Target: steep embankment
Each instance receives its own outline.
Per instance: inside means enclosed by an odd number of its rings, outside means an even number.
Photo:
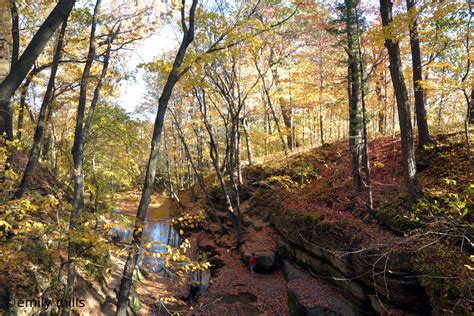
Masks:
[[[398,140],[378,139],[370,143],[375,209],[374,220],[368,222],[364,193],[352,199],[349,154],[345,143],[319,148],[292,159],[292,168],[279,168],[257,167],[248,169],[247,176],[258,188],[251,200],[250,210],[254,214],[267,219],[277,231],[277,251],[301,264],[332,285],[363,310],[390,311],[401,313],[428,313],[432,308],[440,312],[452,311],[465,312],[469,305],[469,264],[469,248],[462,234],[469,234],[468,223],[472,222],[472,203],[467,190],[472,180],[461,135],[442,135],[437,138],[437,146],[427,151],[419,161],[420,202],[410,209],[405,208],[402,175],[400,144]],[[297,181],[299,172],[303,185],[296,186],[292,181]],[[308,175],[305,185],[304,173]]]
[[[442,313],[467,313],[470,307],[469,279],[472,275],[469,256],[473,249],[467,238],[471,234],[472,212],[472,179],[461,134],[439,135],[434,147],[424,153],[423,158],[418,157],[418,178],[421,188],[419,202],[410,208],[406,207],[403,186],[400,141],[387,138],[371,141],[370,146],[375,213],[367,214],[366,194],[352,195],[350,160],[346,142],[318,148],[291,157],[290,168],[283,159],[246,168],[243,198],[249,201],[243,206],[244,244],[239,252],[232,248],[232,239],[224,244],[216,229],[207,228],[207,236],[211,240],[213,250],[221,260],[210,289],[211,296],[204,301],[208,304],[227,295],[251,295],[254,301],[247,304],[256,308],[262,313],[275,305],[274,298],[279,297],[279,310],[286,314],[289,306],[293,313],[335,312],[340,314],[393,313],[398,315],[429,314],[432,310]],[[241,277],[249,273],[238,259],[245,261],[252,250],[258,253],[259,265],[272,270],[280,267],[279,256],[283,257],[284,282],[280,272],[260,275],[258,281]],[[274,297],[265,295],[264,288],[273,288]],[[221,299],[211,305],[218,306],[224,303]],[[219,194],[216,188],[214,200],[219,201]]]

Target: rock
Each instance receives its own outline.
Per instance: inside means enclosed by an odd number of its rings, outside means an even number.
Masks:
[[[280,251],[287,256],[298,262],[303,264],[319,275],[329,277],[328,281],[338,287],[345,294],[360,303],[364,302],[367,298],[362,287],[354,281],[349,281],[349,277],[342,273],[333,266],[329,264],[322,258],[318,258],[303,250],[296,247],[293,247],[281,238],[277,239],[278,251]],[[285,265],[285,269],[287,269],[287,265]]]
[[[322,283],[310,274],[288,261],[285,261],[285,276],[288,281],[287,289],[289,306],[290,310],[290,315],[307,315],[311,316],[328,315],[354,315],[352,304],[345,299],[328,285]],[[300,283],[304,284],[302,289]]]
[[[371,295],[370,297],[370,301],[373,307],[378,314],[383,315],[404,316],[413,316],[420,315],[420,313],[409,312],[395,308],[385,303],[382,303],[375,295]]]
[[[273,252],[255,252],[255,255],[257,259],[257,271],[260,271],[269,272],[275,269],[275,253]],[[247,265],[248,265],[251,255],[252,252],[247,250],[245,247],[242,247],[242,261]]]
[[[299,270],[295,265],[291,263],[287,260],[284,260],[284,267],[283,269],[285,276],[286,281],[289,282],[294,280],[298,278],[299,276],[300,271]]]
[[[314,316],[339,315],[334,311],[326,309],[328,308],[319,307],[315,307],[309,308],[302,305],[300,301],[299,293],[295,289],[289,288],[287,289],[288,297],[288,303],[290,311],[290,315],[295,315],[293,316],[301,315],[310,316]]]
[[[310,268],[315,274],[330,278],[328,282],[337,286],[345,296],[352,299],[361,306],[370,300],[366,292],[372,293],[376,290],[385,300],[388,295],[390,304],[401,310],[413,310],[426,311],[429,307],[429,297],[417,279],[408,279],[404,277],[413,274],[411,260],[409,254],[399,253],[387,262],[380,260],[375,266],[375,272],[380,272],[386,269],[386,273],[377,275],[374,282],[371,272],[374,264],[380,256],[380,250],[370,250],[355,254],[350,254],[340,258],[327,250],[307,242],[294,240],[295,236],[288,234],[284,235],[280,233],[277,237],[277,250],[289,258]]]

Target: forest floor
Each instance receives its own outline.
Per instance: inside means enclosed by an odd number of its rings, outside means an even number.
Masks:
[[[242,257],[242,252],[276,252],[276,230],[264,215],[256,212],[259,203],[270,209],[278,209],[315,227],[329,246],[340,247],[342,239],[345,247],[362,247],[381,240],[385,242],[406,236],[412,232],[441,229],[457,233],[451,223],[473,222],[472,201],[473,179],[468,162],[462,133],[436,135],[436,146],[428,150],[418,162],[418,180],[421,187],[420,196],[422,202],[435,203],[436,208],[428,210],[422,204],[408,210],[404,205],[405,200],[401,160],[401,148],[399,140],[388,137],[371,140],[370,147],[375,215],[368,221],[364,194],[352,199],[351,167],[347,141],[301,151],[290,156],[290,168],[284,159],[272,159],[244,168],[244,175],[242,212],[243,216],[243,244],[237,250],[231,222],[226,223],[229,233],[221,235],[215,223],[204,221],[198,230],[187,235],[193,245],[211,251],[212,276],[208,295],[199,297],[191,306],[185,303],[174,308],[192,314],[219,315],[289,315],[288,298],[288,285],[300,291],[307,306],[318,305],[341,306],[342,299],[325,284],[314,278],[288,282],[281,270],[252,276]],[[436,268],[436,273],[450,272],[448,278],[435,284],[425,283],[427,288],[446,296],[449,301],[461,306],[467,302],[459,298],[470,285],[462,281],[470,279],[470,260],[459,238],[455,239],[456,251],[451,246],[452,240],[446,237],[445,242],[426,247],[427,256],[422,269]],[[170,279],[157,279],[148,274],[136,289],[143,305],[142,315],[152,314],[158,300],[168,296],[180,299],[187,295],[187,288]],[[71,194],[44,168],[39,168],[33,178],[30,193],[53,194],[60,200]],[[27,293],[34,286],[24,280],[34,279],[26,270],[35,271],[37,263],[30,257],[23,256],[22,270],[12,262],[9,269],[10,280],[17,280],[11,291]],[[129,215],[135,215],[140,196],[140,191],[130,191],[116,199],[117,207]],[[175,207],[160,194],[155,194],[148,215],[155,218]],[[198,201],[190,202],[190,192],[184,192],[180,198],[187,204],[187,211],[197,211],[206,208],[204,195],[196,189]],[[108,291],[117,286],[124,259],[113,255],[112,279]],[[95,295],[89,295],[90,282],[79,277],[78,291],[91,298],[90,308],[97,306]],[[208,183],[215,201],[221,200],[219,190],[210,176]],[[100,304],[105,314],[112,314],[115,307],[110,301]],[[53,222],[58,214],[67,219],[67,209],[48,214]],[[287,222],[284,229],[304,232],[304,227],[293,227],[294,223]],[[25,159],[21,157],[15,160],[15,169],[21,169]],[[0,274],[0,284],[7,282],[6,274]],[[45,218],[44,212],[40,209],[37,218]],[[11,258],[19,255],[12,249]],[[471,213],[463,211],[471,206]],[[454,286],[457,292],[450,291]]]
[[[417,162],[418,178],[421,189],[418,196],[422,202],[443,204],[436,212],[429,211],[422,205],[416,205],[414,209],[406,207],[401,159],[401,145],[399,140],[386,137],[370,141],[370,155],[372,171],[372,183],[375,212],[368,218],[365,193],[352,198],[351,167],[347,141],[308,150],[292,155],[289,168],[284,159],[274,159],[245,168],[243,189],[251,200],[260,193],[258,187],[267,186],[269,195],[260,200],[268,209],[280,208],[286,213],[302,218],[309,218],[308,225],[315,221],[321,226],[319,231],[327,246],[340,250],[368,247],[381,242],[385,244],[396,243],[413,234],[457,229],[445,223],[446,216],[452,216],[453,221],[471,221],[473,214],[454,214],[458,208],[472,207],[472,176],[467,157],[462,133],[435,135],[435,146],[426,150]],[[275,251],[275,231],[263,214],[256,214],[252,207],[258,206],[245,201],[242,205],[244,233],[240,251],[235,248],[235,238],[231,235],[220,236],[215,224],[206,222],[201,233],[201,247],[213,249],[218,257],[218,267],[214,273],[208,297],[200,297],[193,309],[211,314],[228,313],[247,315],[252,312],[245,309],[251,307],[255,314],[284,315],[288,314],[287,282],[282,271],[258,275],[252,278],[243,261],[241,253]],[[436,253],[419,269],[426,269],[427,273],[447,273],[450,278],[454,275],[461,280],[469,280],[469,270],[465,267],[470,257],[447,245],[458,243],[458,239],[437,244],[429,240],[421,240],[427,245],[425,250]],[[305,294],[307,306],[321,305],[321,301],[337,301],[337,295],[322,282],[319,291],[313,282],[319,282],[312,277],[297,284]],[[440,306],[448,306],[451,302],[466,307],[469,301],[461,296],[449,297],[450,302],[441,302]],[[456,287],[461,292],[468,288],[468,283],[445,283],[442,291],[450,292],[449,288]],[[188,205],[191,210],[205,206],[203,198],[195,204]],[[289,230],[302,231],[303,227],[295,227],[289,222],[283,227]],[[426,287],[436,292],[438,284],[425,283]],[[280,195],[281,206],[275,205],[275,191]],[[459,205],[454,202],[442,202],[454,196],[460,201]],[[429,262],[437,263],[436,271],[432,271]],[[328,302],[334,306],[337,302]]]

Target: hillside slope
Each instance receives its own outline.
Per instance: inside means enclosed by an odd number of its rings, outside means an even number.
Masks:
[[[245,262],[245,256],[254,251],[264,259],[271,253],[282,257],[291,267],[295,262],[307,273],[300,283],[300,293],[290,286],[291,278],[287,268],[283,269],[286,279],[286,295],[278,294],[281,304],[297,305],[307,311],[319,308],[318,291],[312,280],[328,285],[337,293],[332,296],[342,295],[352,306],[354,313],[428,314],[434,311],[441,313],[468,313],[471,308],[469,279],[472,275],[470,263],[472,227],[472,180],[462,136],[456,133],[436,136],[436,146],[427,150],[419,161],[418,181],[420,185],[419,202],[410,207],[406,207],[402,173],[400,141],[384,138],[371,141],[370,146],[375,213],[368,217],[364,193],[352,196],[350,161],[347,142],[343,142],[314,149],[291,156],[290,169],[284,160],[278,159],[245,168],[242,198],[249,201],[243,204],[244,243],[240,250],[234,249],[232,241],[223,242],[215,227],[208,223],[207,234],[222,261],[210,289],[211,295],[254,295],[255,307],[276,306],[266,299],[264,294],[245,289],[245,284],[252,284],[252,280],[242,282],[227,270],[235,271],[240,257],[230,260],[232,253],[240,254]],[[279,277],[262,275],[258,282],[265,288],[272,288]],[[216,202],[223,202],[217,187],[212,193]],[[234,282],[243,286],[236,289]],[[303,307],[305,299],[309,306]],[[227,288],[216,284],[227,284]]]

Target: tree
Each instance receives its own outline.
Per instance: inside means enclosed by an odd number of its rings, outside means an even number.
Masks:
[[[19,17],[16,2],[16,0],[10,0],[11,23],[12,25],[11,30],[12,38],[11,61],[11,69],[12,69],[18,60],[19,54],[20,39],[19,30]]]
[[[89,39],[89,49],[81,80],[80,91],[72,152],[73,160],[73,184],[74,188],[72,204],[72,209],[69,224],[69,231],[75,231],[78,225],[79,218],[83,210],[84,205],[84,149],[92,122],[93,115],[99,99],[102,86],[107,73],[111,51],[111,46],[120,28],[120,24],[111,29],[105,42],[107,46],[100,75],[95,86],[93,94],[86,118],[85,115],[89,80],[92,65],[97,55],[96,49],[96,30],[101,0],[97,0],[92,19],[91,31]],[[76,240],[72,236],[68,243],[67,283],[64,294],[64,300],[68,302],[72,301],[75,279],[75,260],[78,244]],[[71,306],[67,303],[61,312],[62,316],[70,315]]]
[[[23,173],[23,176],[20,184],[14,195],[14,198],[21,198],[25,191],[32,173],[38,160],[40,152],[40,147],[43,137],[46,121],[47,110],[53,96],[53,92],[55,85],[56,74],[58,70],[63,44],[65,34],[67,25],[67,17],[63,22],[60,31],[58,35],[58,39],[52,63],[50,77],[40,110],[35,131],[33,143],[29,156],[27,165]]]
[[[137,210],[137,214],[133,231],[133,237],[132,246],[129,252],[125,265],[119,291],[117,295],[117,315],[122,316],[126,315],[133,274],[138,260],[139,252],[143,230],[143,225],[151,196],[155,179],[156,169],[156,165],[158,160],[159,146],[167,107],[174,87],[179,80],[189,68],[181,69],[188,47],[194,41],[195,20],[195,16],[198,0],[193,0],[189,12],[189,21],[186,23],[185,4],[185,0],[182,0],[181,15],[181,25],[183,32],[183,37],[172,66],[167,78],[158,102],[158,110],[155,121],[151,144],[151,148],[140,203]]]
[[[362,112],[359,105],[360,93],[361,73],[359,68],[360,64],[360,56],[358,48],[358,42],[359,32],[357,20],[357,0],[345,0],[344,13],[345,25],[347,40],[348,68],[349,100],[349,141],[352,160],[352,167],[353,189],[356,194],[361,191],[362,181],[361,174],[363,155],[363,131]]]
[[[5,133],[9,140],[13,140],[13,126],[12,111],[10,103],[10,99],[23,80],[34,63],[45,47],[59,25],[67,18],[75,3],[75,0],[60,0],[36,33],[19,59],[12,67],[10,72],[0,84],[0,135]]]
[[[418,26],[417,22],[415,0],[406,0],[407,12],[414,15],[409,26],[410,42],[412,61],[413,83],[415,102],[416,122],[417,122],[419,141],[419,147],[422,148],[431,142],[427,119],[427,115],[425,103],[424,92],[421,82],[423,79],[422,71],[421,54],[418,32]]]
[[[402,159],[406,191],[408,194],[410,203],[414,200],[417,188],[416,181],[416,165],[414,148],[412,127],[410,117],[410,107],[407,90],[402,69],[402,64],[400,54],[400,49],[398,41],[394,36],[393,32],[386,32],[385,37],[384,44],[388,51],[390,63],[390,71],[397,104],[399,122],[401,134],[402,149],[403,161]],[[382,24],[386,31],[390,29],[390,25],[393,21],[392,12],[392,8],[393,4],[391,0],[380,0],[380,12],[382,19]]]
[[[0,80],[3,80],[8,74],[11,62],[10,59],[11,59],[10,48],[9,50],[10,34],[6,31],[10,29],[10,25],[11,21],[9,13],[9,6],[7,1],[2,1],[0,5],[0,12],[1,10],[0,17]]]
[[[209,213],[219,225],[221,233],[225,233],[225,229],[217,213],[217,210],[209,195],[208,191],[206,188],[203,176],[199,171],[192,157],[191,152],[187,143],[184,135],[183,130],[177,118],[177,115],[172,111],[170,111],[173,117],[173,121],[176,128],[178,132],[178,135],[185,150],[186,155],[198,180],[198,183],[205,195],[206,199],[208,203],[211,208],[211,212]]]

